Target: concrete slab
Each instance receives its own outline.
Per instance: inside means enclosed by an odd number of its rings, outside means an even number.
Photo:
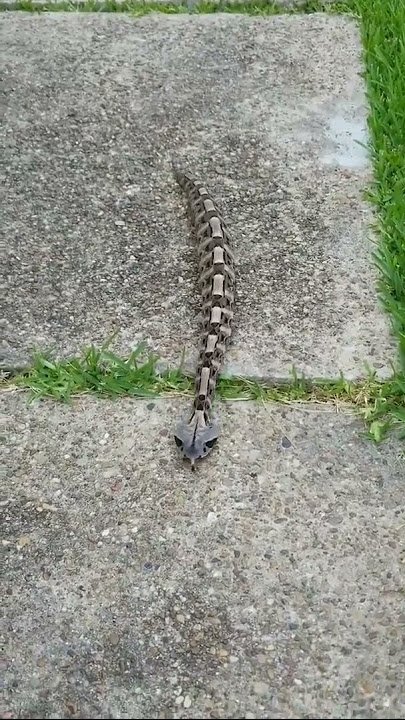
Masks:
[[[2,173],[5,186],[2,231],[7,249],[4,365],[23,364],[35,346],[68,354],[91,342],[100,343],[115,330],[121,331],[116,348],[124,352],[143,339],[169,363],[179,363],[184,346],[193,363],[198,330],[194,248],[190,240],[182,198],[170,174],[169,157],[175,151],[206,180],[222,206],[234,237],[238,263],[237,337],[226,368],[232,373],[271,378],[288,376],[292,365],[309,376],[364,375],[364,360],[385,374],[396,347],[390,340],[387,322],[377,304],[368,237],[370,212],[360,195],[370,176],[368,160],[359,142],[366,139],[363,85],[360,78],[359,43],[357,25],[346,17],[320,15],[259,18],[226,15],[131,18],[119,15],[29,14],[7,13],[0,16],[3,95],[7,101],[2,129]]]
[[[194,474],[179,460],[167,431],[181,410],[177,401],[107,403],[83,397],[70,407],[44,403],[28,406],[24,395],[3,394],[5,476],[2,487],[4,563],[3,606],[5,617],[4,717],[172,718],[305,718],[400,718],[404,716],[404,575],[400,554],[404,536],[403,469],[396,446],[377,448],[361,437],[361,427],[353,418],[325,407],[284,408],[237,403],[222,406],[224,433],[217,450]]]

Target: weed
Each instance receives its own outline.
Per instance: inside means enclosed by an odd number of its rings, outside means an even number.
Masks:
[[[76,395],[85,393],[112,398],[121,396],[154,397],[159,395],[192,394],[194,381],[179,369],[169,369],[159,373],[157,366],[157,357],[147,352],[142,344],[125,359],[108,350],[108,343],[99,348],[93,346],[84,350],[80,356],[56,361],[43,354],[36,354],[32,368],[4,382],[10,387],[24,388],[31,390],[31,400],[49,397],[66,402]],[[377,379],[374,372],[360,382],[351,382],[342,377],[336,380],[307,380],[292,372],[291,382],[268,383],[241,377],[222,377],[218,383],[217,394],[221,399],[230,400],[290,403],[308,402],[319,403],[332,403],[353,408],[364,417],[370,436],[377,441],[383,440],[389,429],[397,429],[401,437],[405,437],[405,375],[394,373],[391,379],[384,381]]]

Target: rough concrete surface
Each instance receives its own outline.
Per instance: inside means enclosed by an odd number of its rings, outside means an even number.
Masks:
[[[259,18],[224,15],[132,18],[120,15],[31,14],[7,13],[0,16],[1,38],[2,93],[6,104],[2,129],[2,172],[4,187],[2,232],[6,247],[5,365],[26,363],[33,347],[51,348],[60,354],[75,352],[85,344],[102,342],[115,330],[121,331],[115,347],[124,352],[143,339],[167,361],[178,364],[184,347],[192,360],[198,332],[195,250],[186,220],[184,200],[170,175],[170,155],[175,152],[206,181],[222,206],[235,243],[238,266],[238,297],[235,344],[228,357],[229,372],[265,377],[286,377],[293,366],[311,376],[364,375],[364,360],[384,374],[395,353],[386,319],[378,307],[368,240],[370,213],[360,194],[371,176],[367,156],[358,141],[366,140],[364,96],[360,75],[358,29],[347,17],[318,15]]]
[[[167,430],[181,411],[177,400],[111,403],[82,398],[69,407],[44,403],[27,406],[25,395],[2,394],[6,468],[2,494],[3,536],[4,717],[45,718],[240,718],[399,718],[405,715],[404,639],[403,504],[403,467],[394,446],[376,447],[362,437],[359,422],[328,407],[266,408],[238,402],[222,405],[223,435],[217,449],[194,474],[180,461]]]

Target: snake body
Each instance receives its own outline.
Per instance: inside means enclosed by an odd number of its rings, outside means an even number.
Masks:
[[[180,422],[175,432],[175,441],[183,456],[190,460],[193,470],[195,461],[207,455],[215,444],[219,433],[218,424],[211,418],[211,408],[219,373],[221,369],[227,345],[231,336],[235,290],[234,256],[231,248],[230,237],[220,210],[205,185],[197,180],[190,174],[173,165],[174,176],[186,195],[193,233],[197,245],[198,255],[199,284],[201,293],[202,311],[202,326],[199,357],[196,371],[194,400],[191,416],[185,420]]]

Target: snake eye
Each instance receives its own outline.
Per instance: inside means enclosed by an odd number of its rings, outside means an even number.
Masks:
[[[217,440],[217,438],[214,438],[206,442],[206,446],[211,449],[213,447]]]
[[[181,445],[183,444],[181,439],[176,436],[175,435],[175,439],[174,437],[177,446],[179,447],[183,446]]]

